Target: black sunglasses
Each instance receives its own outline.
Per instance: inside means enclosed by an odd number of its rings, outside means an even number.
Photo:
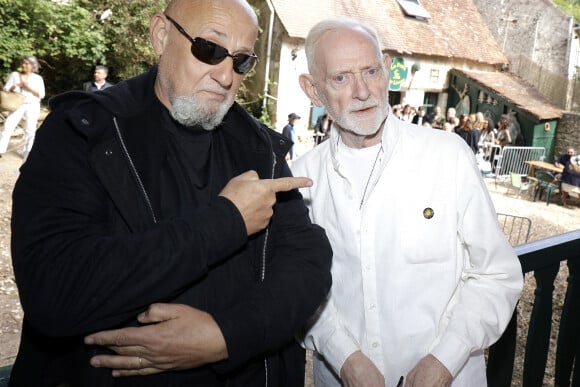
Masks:
[[[214,65],[221,63],[226,57],[231,57],[233,60],[233,68],[236,73],[241,74],[247,74],[254,67],[258,60],[257,54],[239,54],[231,55],[227,49],[215,43],[199,37],[193,38],[173,19],[167,15],[164,16],[176,27],[176,29],[191,42],[191,52],[194,57],[204,63]]]

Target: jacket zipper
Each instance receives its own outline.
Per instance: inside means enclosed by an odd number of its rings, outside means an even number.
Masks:
[[[132,172],[135,177],[149,209],[154,223],[157,223],[156,218],[147,193],[140,177],[135,167],[131,157],[126,147],[124,140],[117,122],[116,117],[113,117],[114,122],[117,135],[122,147],[123,152],[129,163]],[[266,272],[266,252],[268,243],[270,227],[267,227],[266,231],[263,248],[262,248],[260,281],[262,282],[265,280]],[[265,387],[268,387],[269,371],[269,366],[267,356],[264,357],[265,379]],[[273,158],[271,172],[271,178],[273,179],[275,175],[275,169],[277,162],[275,153],[272,151]]]
[[[270,227],[267,227],[265,237],[265,239],[262,251],[261,272],[260,280],[262,283],[265,279],[266,271],[266,250],[268,242]],[[274,179],[275,173],[275,168],[277,163],[276,160],[276,156],[274,152],[272,153],[273,157],[273,159],[271,173],[270,179]]]
[[[131,171],[132,171],[133,175],[136,179],[139,186],[141,192],[146,202],[150,212],[150,214],[154,223],[157,223],[155,215],[148,195],[143,184],[138,172],[135,167],[131,157],[127,149],[121,132],[117,122],[116,117],[113,117],[113,119],[117,135],[121,145],[124,154],[129,163]]]
[[[269,237],[270,227],[267,227],[265,235],[264,243],[262,251],[261,272],[260,280],[262,283],[265,279],[266,273],[266,253]],[[268,384],[269,374],[269,367],[268,360],[267,356],[264,356],[265,381],[265,387],[268,387],[269,383]],[[270,177],[273,179],[275,175],[275,169],[277,162],[276,156],[275,152],[272,152],[273,160],[272,162],[271,175]]]

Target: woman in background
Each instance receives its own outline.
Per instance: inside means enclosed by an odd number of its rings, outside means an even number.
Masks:
[[[511,144],[512,142],[511,136],[509,130],[511,124],[511,120],[509,116],[504,113],[500,118],[499,123],[498,121],[499,132],[495,141],[499,145],[503,148],[504,147]]]
[[[493,159],[492,154],[491,156],[492,151],[492,147],[495,143],[496,138],[494,130],[489,125],[489,121],[484,119],[482,128],[481,128],[479,145],[482,150],[484,154],[484,159],[487,161],[493,161],[489,159]]]
[[[22,93],[26,97],[23,104],[6,118],[4,125],[4,129],[0,135],[0,156],[6,152],[13,132],[24,116],[26,121],[25,130],[25,139],[24,158],[25,160],[32,147],[35,135],[37,123],[40,113],[40,101],[45,97],[45,88],[43,78],[38,74],[39,66],[37,59],[33,56],[23,56],[21,63],[21,71],[16,71],[11,73],[4,87],[5,91]]]

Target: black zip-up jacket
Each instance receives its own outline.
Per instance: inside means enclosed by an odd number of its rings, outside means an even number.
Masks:
[[[306,208],[298,191],[278,194],[273,217],[267,229],[248,238],[242,217],[232,202],[216,195],[206,207],[185,209],[179,216],[167,218],[160,217],[150,194],[167,159],[169,150],[162,137],[162,121],[153,106],[158,106],[153,87],[157,70],[155,66],[151,71],[98,93],[71,92],[51,100],[51,113],[38,131],[33,149],[23,167],[13,193],[12,244],[13,265],[24,315],[21,344],[11,377],[10,386],[302,386],[304,382],[304,352],[293,338],[323,300],[331,284],[330,272],[331,250],[323,229],[310,223]],[[83,345],[84,336],[97,331],[137,325],[136,316],[154,302],[189,303],[212,314],[225,336],[229,355],[228,360],[195,369],[142,377],[112,378],[109,370],[92,368],[89,364],[90,357],[107,349]],[[229,148],[240,150],[229,156],[242,173],[253,168],[262,179],[292,175],[283,158],[290,145],[285,138],[257,122],[235,103],[220,126]],[[235,261],[240,266],[240,257],[250,257],[244,270],[235,278],[222,275],[220,269]],[[202,294],[204,308],[199,307],[197,289],[207,289],[207,280],[214,294]]]

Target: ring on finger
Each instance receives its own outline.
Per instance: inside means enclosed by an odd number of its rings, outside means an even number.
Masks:
[[[139,362],[139,366],[138,369],[142,369],[142,358],[140,357],[138,357]]]

